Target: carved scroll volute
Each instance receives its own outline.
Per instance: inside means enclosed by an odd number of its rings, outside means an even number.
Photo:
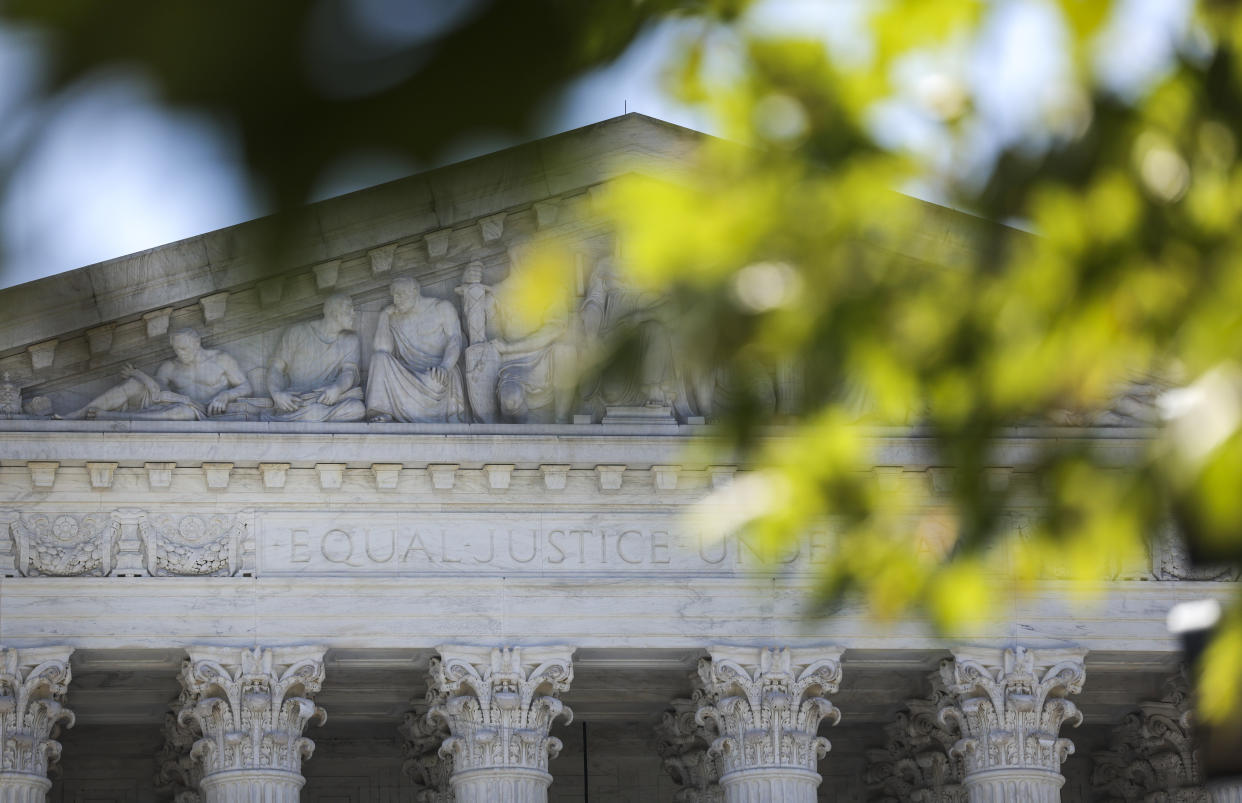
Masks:
[[[24,576],[106,576],[111,573],[115,565],[120,527],[108,513],[66,514],[35,513],[15,516],[10,524],[15,554],[15,570]]]
[[[816,734],[825,719],[834,725],[840,718],[840,711],[822,695],[837,692],[842,675],[839,648],[796,650],[784,649],[713,647],[700,663],[699,672],[709,704],[699,708],[695,719],[702,725],[712,722],[721,733],[709,750],[722,757],[725,775],[758,767],[791,767],[812,773],[831,747],[829,740]]]
[[[451,755],[456,772],[478,769],[525,768],[546,772],[548,761],[560,753],[561,740],[548,734],[555,720],[572,721],[572,711],[555,696],[568,690],[573,678],[570,646],[486,649],[445,644],[431,663],[428,696],[431,718],[445,722],[452,735],[442,746],[441,755]]]
[[[193,646],[180,676],[187,699],[177,718],[181,724],[195,723],[203,736],[193,746],[191,756],[203,762],[205,775],[236,769],[267,769],[299,774],[302,761],[313,753],[314,742],[301,734],[310,721],[325,722],[327,713],[309,698],[319,691],[324,678],[323,647],[310,647],[243,650]]]
[[[47,647],[17,650],[0,648],[0,774],[14,773],[45,778],[49,764],[59,760],[61,745],[55,739],[61,727],[72,727],[75,715],[63,705],[71,678],[69,658],[73,651],[70,647]]]
[[[963,737],[952,750],[963,757],[967,775],[1004,767],[1031,768],[1059,774],[1061,764],[1074,749],[1072,741],[1058,735],[1063,724],[1079,725],[1083,714],[1065,695],[1080,693],[1085,679],[1084,650],[1033,650],[1018,647],[1002,650],[955,650],[955,659],[941,664],[942,679],[955,701],[940,710],[941,723],[960,727]]]
[[[454,798],[450,783],[453,770],[452,753],[442,754],[441,747],[450,735],[447,725],[441,720],[431,717],[424,707],[405,714],[402,725],[398,729],[403,737],[403,751],[405,759],[402,765],[403,773],[413,781],[417,789],[415,799],[420,803],[452,803]]]

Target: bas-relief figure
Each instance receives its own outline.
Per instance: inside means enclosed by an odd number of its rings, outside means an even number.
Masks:
[[[375,335],[366,388],[366,413],[371,422],[468,422],[462,376],[458,364],[462,349],[462,333],[458,315],[451,302],[422,295],[418,282],[413,277],[399,277],[390,284],[393,303],[381,311]]]
[[[461,315],[450,301],[423,295],[417,279],[402,276],[391,283],[392,303],[382,310],[372,344],[369,375],[362,381],[360,338],[354,330],[354,308],[350,297],[340,293],[325,300],[322,319],[290,325],[282,334],[265,370],[269,399],[250,398],[252,387],[235,358],[221,350],[203,348],[196,331],[184,328],[170,337],[177,358],[162,363],[153,377],[127,364],[122,381],[63,418],[195,420],[225,416],[273,421],[462,423],[469,422],[563,423],[575,412],[601,413],[610,408],[641,407],[670,416],[709,415],[714,407],[728,404],[728,386],[714,370],[694,372],[678,365],[662,299],[626,286],[613,258],[602,259],[590,274],[581,300],[571,308],[559,303],[538,314],[516,309],[509,288],[525,268],[520,247],[511,249],[509,276],[493,287],[484,284],[482,262],[469,263],[455,292],[461,299]],[[632,337],[639,369],[626,376],[594,376],[578,387],[578,368],[591,352],[622,336]],[[758,390],[761,406],[771,404],[771,387]]]
[[[180,329],[169,337],[176,357],[160,364],[153,377],[128,364],[120,371],[124,380],[93,399],[82,407],[63,416],[67,419],[116,417],[151,420],[198,420],[225,413],[232,401],[250,394],[250,383],[235,359],[223,351],[203,348],[199,334],[194,329]]]
[[[572,383],[577,364],[577,348],[564,337],[570,328],[568,310],[551,308],[537,314],[515,308],[508,287],[524,268],[520,249],[512,249],[510,275],[485,294],[471,288],[477,275],[473,270],[464,285],[463,300],[472,296],[468,324],[472,340],[465,353],[466,382],[475,418],[484,423],[503,421],[526,423],[565,421],[570,414],[574,396]],[[486,340],[476,339],[482,333]]]
[[[263,413],[264,420],[325,422],[361,421],[366,412],[359,368],[361,356],[360,339],[353,330],[355,313],[352,301],[348,295],[335,294],[324,302],[321,320],[293,324],[285,330],[269,363],[266,382],[275,410]]]
[[[599,402],[606,406],[648,405],[654,407],[669,406],[680,399],[684,400],[674,368],[673,349],[668,327],[662,317],[663,298],[636,290],[625,283],[614,259],[604,258],[594,267],[580,308],[580,317],[586,348],[592,349],[609,340],[628,333],[636,338],[637,371],[631,373],[600,377],[594,387],[585,389],[585,397],[597,396]]]

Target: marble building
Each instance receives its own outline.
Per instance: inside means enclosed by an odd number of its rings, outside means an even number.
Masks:
[[[936,639],[916,620],[881,626],[859,609],[805,619],[806,592],[833,549],[828,532],[811,532],[788,554],[765,556],[757,542],[712,532],[694,505],[711,493],[723,501],[747,465],[693,463],[686,446],[710,424],[711,402],[671,390],[670,357],[658,340],[636,387],[601,389],[588,401],[564,391],[581,341],[643,312],[612,274],[613,237],[593,210],[600,186],[626,170],[675,175],[700,135],[634,114],[318,204],[306,209],[287,268],[253,279],[258,224],[233,227],[0,292],[0,802],[255,801],[600,801],[1242,801],[1240,788],[1206,788],[1196,760],[1179,646],[1165,628],[1167,609],[1181,600],[1232,595],[1234,573],[1193,571],[1172,543],[1098,587],[1094,602],[1069,601],[1057,579],[1014,599],[1006,620],[953,644]],[[578,255],[575,302],[538,320],[512,313],[504,292],[534,236],[554,238]],[[1015,430],[993,472],[1004,482],[1025,483],[1034,444],[1048,437],[1098,439],[1124,461],[1150,434],[1140,426]],[[875,432],[874,481],[941,487],[944,469],[914,432]],[[952,236],[955,214],[944,209],[927,243],[947,253],[970,244]]]

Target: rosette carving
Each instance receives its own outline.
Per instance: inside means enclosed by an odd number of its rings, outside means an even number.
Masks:
[[[22,576],[107,576],[115,566],[119,528],[110,514],[100,513],[77,514],[70,513],[33,513],[8,515],[15,553],[15,568]]]
[[[713,723],[720,735],[714,740],[709,751],[721,757],[724,773],[721,781],[727,785],[729,775],[759,768],[795,769],[814,774],[818,761],[830,751],[830,741],[816,734],[824,719],[835,725],[841,714],[823,695],[837,692],[842,675],[839,649],[808,650],[714,647],[709,650],[711,658],[700,660],[699,674],[704,686],[704,701],[695,718],[699,724]]]
[[[947,689],[956,700],[940,710],[941,723],[960,727],[963,736],[951,750],[963,758],[968,786],[974,774],[1003,769],[1043,772],[1055,777],[1055,789],[1061,785],[1060,764],[1075,750],[1071,741],[1058,735],[1062,724],[1080,725],[1083,715],[1066,695],[1080,692],[1085,681],[1084,650],[1033,650],[1017,647],[1010,649],[955,650],[955,659],[942,663],[941,674]]]
[[[61,728],[73,727],[75,715],[63,706],[71,678],[69,658],[73,650],[68,647],[46,647],[26,649],[0,648],[0,778],[8,774],[18,775],[45,780],[49,765],[59,760],[62,748],[56,738]]]
[[[190,755],[203,763],[204,778],[231,770],[272,770],[300,776],[301,762],[312,755],[315,743],[301,734],[310,721],[324,722],[327,713],[310,699],[324,682],[323,647],[232,649],[193,646],[179,676],[187,695],[178,716],[179,724],[196,726],[202,735],[193,745]]]
[[[572,711],[555,696],[568,690],[573,678],[571,647],[485,648],[443,645],[431,663],[428,694],[429,718],[445,722],[451,734],[439,751],[453,760],[454,775],[482,769],[524,769],[546,773],[549,759],[558,755],[563,743],[548,733],[555,720],[562,717],[566,724],[572,720]]]
[[[139,530],[147,571],[154,576],[232,576],[242,567],[242,545],[246,527],[239,517],[230,515],[204,515],[190,514],[178,516],[167,514],[148,514],[139,521]]]

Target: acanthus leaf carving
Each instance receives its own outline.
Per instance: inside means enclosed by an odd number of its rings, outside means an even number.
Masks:
[[[940,721],[939,710],[951,701],[938,673],[931,676],[932,692],[927,698],[908,700],[906,706],[885,729],[887,740],[884,747],[867,750],[869,764],[863,776],[870,790],[869,800],[879,803],[911,801],[915,803],[965,803],[967,795],[962,783],[964,769],[961,757],[950,752],[960,735],[955,727]]]
[[[817,733],[824,720],[836,725],[841,712],[823,695],[837,692],[841,678],[840,648],[790,649],[712,647],[709,657],[700,661],[699,672],[706,693],[695,719],[700,724],[714,723],[719,732],[709,751],[721,756],[723,767],[722,782],[727,783],[730,775],[753,769],[786,769],[813,776],[818,784],[817,763],[832,748],[828,740]]]
[[[656,727],[656,750],[661,759],[664,770],[681,788],[675,794],[675,803],[724,803],[724,794],[719,782],[722,771],[720,756],[709,751],[719,734],[711,720],[701,723],[696,718],[697,710],[704,702],[704,692],[698,677],[694,676],[693,681],[698,685],[691,698],[679,698],[671,701],[671,707],[663,713],[660,723]]]
[[[74,650],[68,647],[44,647],[26,649],[0,648],[0,776],[11,773],[45,779],[50,765],[60,758],[61,746],[56,739],[60,729],[74,725],[74,714],[64,705],[72,675],[68,659]]]
[[[193,745],[203,736],[193,719],[182,722],[178,715],[188,702],[187,694],[184,690],[178,699],[170,703],[169,710],[165,715],[162,731],[165,741],[156,757],[155,790],[178,803],[200,803],[201,796],[198,790],[204,773],[202,762],[195,759],[192,753]]]
[[[326,712],[311,699],[320,689],[325,676],[322,647],[232,649],[199,646],[188,648],[189,658],[184,662],[179,678],[186,693],[177,719],[182,725],[193,723],[203,735],[192,745],[191,756],[204,764],[204,778],[231,770],[260,770],[281,772],[300,778],[301,762],[312,755],[315,743],[301,734],[308,723],[326,721]]]
[[[401,769],[416,784],[415,800],[419,803],[455,803],[450,782],[453,770],[452,754],[441,754],[441,748],[450,735],[444,721],[431,717],[425,706],[417,710],[407,712],[398,730],[404,738],[402,746],[405,758]]]
[[[562,741],[548,734],[555,720],[572,721],[572,711],[556,697],[568,690],[573,678],[572,647],[523,647],[491,648],[445,645],[431,661],[428,693],[429,717],[445,722],[451,734],[439,751],[452,758],[455,774],[484,769],[547,772],[548,761],[560,752]]]
[[[1080,725],[1083,715],[1065,695],[1080,693],[1085,679],[1084,650],[1065,649],[1033,650],[1019,646],[1005,649],[954,649],[955,659],[945,661],[940,668],[943,681],[954,699],[939,710],[941,724],[958,726],[963,734],[951,751],[964,759],[966,785],[971,785],[972,776],[992,770],[1039,771],[1047,775],[1049,784],[1061,785],[1060,766],[1074,748],[1070,739],[1058,736],[1063,724]]]
[[[1183,671],[1170,679],[1166,693],[1160,700],[1149,700],[1140,704],[1138,710],[1126,715],[1114,729],[1111,747],[1095,754],[1092,781],[1097,799],[1101,801],[1143,801],[1147,803],[1206,803],[1212,798],[1205,787],[1193,738],[1192,718],[1193,714],[1188,682]]]

